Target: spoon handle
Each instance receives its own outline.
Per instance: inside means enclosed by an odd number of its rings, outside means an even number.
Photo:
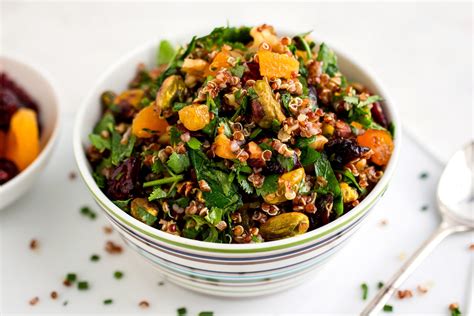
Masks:
[[[361,313],[362,316],[376,315],[381,310],[396,290],[419,265],[444,238],[454,232],[458,231],[457,227],[451,225],[443,221],[437,229],[409,259],[404,264],[381,289]]]

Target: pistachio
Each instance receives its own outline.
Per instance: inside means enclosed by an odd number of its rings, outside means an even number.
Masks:
[[[290,213],[285,213],[269,218],[265,223],[260,226],[260,232],[262,236],[265,240],[273,240],[290,237],[302,234],[308,230],[309,226],[309,218],[305,214],[298,212],[288,212]]]
[[[304,168],[299,168],[283,174],[279,177],[278,184],[278,188],[276,192],[268,194],[263,197],[266,203],[273,204],[277,204],[286,201],[295,197],[301,183],[305,178],[305,173]]]
[[[175,100],[184,101],[185,94],[186,90],[186,86],[182,78],[178,75],[172,75],[164,80],[156,96],[155,105],[158,114],[162,115],[163,110],[169,109],[172,105]]]
[[[328,140],[325,136],[321,135],[316,135],[314,141],[309,144],[309,147],[318,151],[322,151],[323,150],[324,146],[328,141]]]
[[[274,96],[271,88],[267,81],[263,80],[258,80],[255,84],[254,89],[258,96],[258,100],[262,107],[264,114],[262,118],[257,122],[260,127],[265,128],[270,128],[274,120],[275,120],[281,123],[286,118],[281,109],[280,103],[276,100]]]
[[[151,203],[145,198],[135,198],[131,203],[131,215],[135,218],[144,223],[148,225],[153,225],[156,220],[157,220],[158,210],[155,205]]]

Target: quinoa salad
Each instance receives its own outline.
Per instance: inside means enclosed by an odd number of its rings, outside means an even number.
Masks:
[[[141,222],[167,233],[201,241],[221,243],[256,243],[296,236],[325,225],[348,212],[362,201],[382,177],[393,150],[393,126],[384,113],[382,98],[374,94],[360,83],[352,82],[339,71],[336,54],[325,44],[313,42],[308,33],[279,37],[272,26],[263,24],[255,27],[218,27],[204,37],[194,37],[184,47],[176,47],[167,41],[162,41],[157,50],[155,67],[139,66],[126,91],[105,91],[101,96],[102,115],[89,136],[90,143],[86,151],[96,183],[117,206]]]

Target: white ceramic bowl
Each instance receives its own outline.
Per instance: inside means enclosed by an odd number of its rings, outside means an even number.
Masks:
[[[153,64],[158,40],[139,48],[126,56],[109,68],[87,96],[81,107],[76,121],[74,135],[74,153],[82,177],[87,187],[108,218],[129,246],[146,258],[162,273],[178,285],[206,294],[233,297],[262,295],[284,290],[306,279],[322,265],[336,251],[341,248],[362,223],[368,212],[385,191],[392,176],[399,153],[400,145],[400,123],[393,104],[386,91],[372,73],[332,46],[338,56],[341,70],[349,79],[363,83],[372,91],[382,96],[385,100],[383,105],[388,117],[397,127],[395,134],[395,149],[383,177],[370,194],[354,209],[329,224],[302,235],[286,239],[258,244],[216,244],[188,239],[168,234],[146,225],[124,212],[111,202],[97,186],[91,174],[91,169],[86,157],[84,148],[89,145],[88,136],[101,115],[99,100],[100,94],[105,90],[123,91],[134,74],[138,63]]]
[[[24,170],[15,177],[6,183],[0,186],[0,210],[5,208],[11,203],[24,194],[34,183],[49,159],[53,150],[59,131],[59,98],[50,78],[46,73],[31,65],[10,57],[0,56],[0,72],[4,72],[21,87],[37,102],[40,109],[40,117],[42,128],[40,144],[41,151],[38,157]]]

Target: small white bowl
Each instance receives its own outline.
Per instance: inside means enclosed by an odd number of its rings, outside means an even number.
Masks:
[[[15,58],[0,56],[0,72],[5,72],[10,78],[27,92],[38,104],[40,111],[40,118],[42,127],[40,143],[41,150],[39,155],[30,165],[11,180],[0,186],[0,210],[4,209],[10,204],[21,196],[31,187],[42,171],[50,157],[59,134],[59,99],[58,94],[48,74],[41,70]]]

